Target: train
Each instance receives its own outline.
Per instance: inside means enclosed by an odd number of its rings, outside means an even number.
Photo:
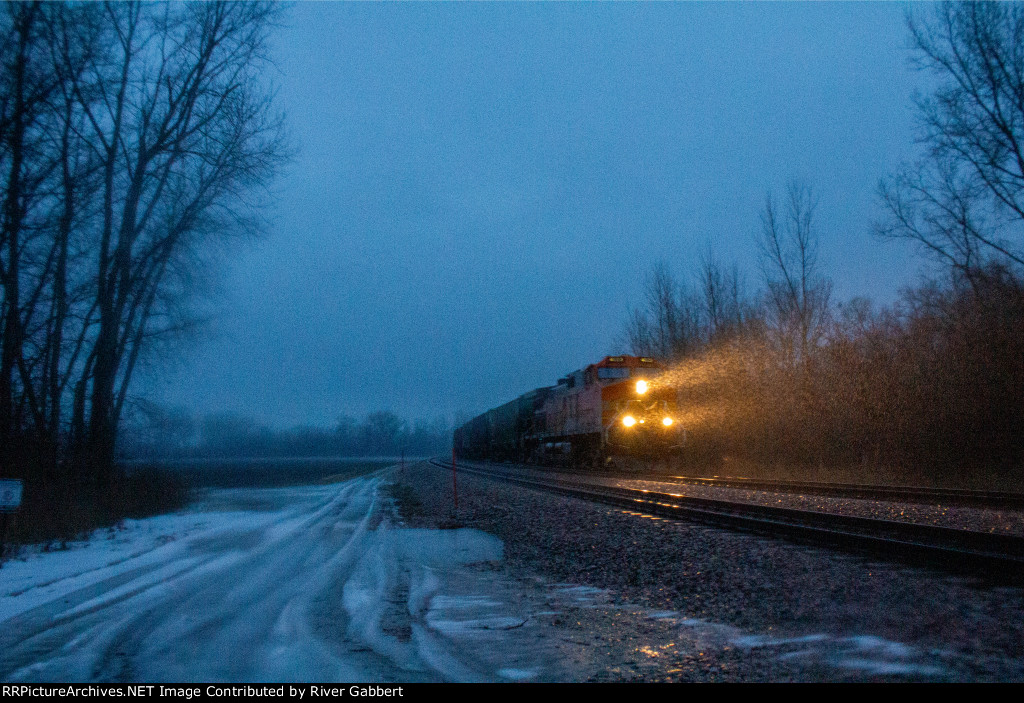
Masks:
[[[534,389],[504,404],[479,415],[454,430],[453,449],[456,456],[468,459],[599,468],[629,459],[643,461],[668,458],[683,446],[686,433],[680,422],[675,390],[671,386],[657,382],[664,367],[652,357],[618,355],[609,356],[560,378],[555,385]]]

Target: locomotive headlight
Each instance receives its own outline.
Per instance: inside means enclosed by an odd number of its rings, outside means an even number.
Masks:
[[[639,380],[636,384],[636,392],[641,395],[647,392],[649,385],[647,381],[643,380]]]
[[[665,427],[670,427],[673,423],[673,419],[667,416],[663,418],[662,423]]]
[[[625,427],[631,427],[636,424],[636,420],[632,416],[628,415],[623,418],[622,422]]]

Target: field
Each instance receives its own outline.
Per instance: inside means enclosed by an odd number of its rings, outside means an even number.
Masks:
[[[315,483],[328,483],[347,479],[372,472],[378,469],[399,463],[400,459],[396,457],[301,457],[297,458],[229,458],[136,462],[125,464],[125,470],[130,474],[137,471],[152,469],[180,478],[193,488],[252,487],[274,487]]]

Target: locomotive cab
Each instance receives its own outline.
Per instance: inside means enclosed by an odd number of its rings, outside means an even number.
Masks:
[[[657,382],[664,368],[653,359],[648,357],[607,357],[597,365],[596,379],[616,379],[602,387],[602,440],[610,453],[623,453],[646,457],[660,455],[682,446],[683,430],[677,421],[678,413],[674,387]]]

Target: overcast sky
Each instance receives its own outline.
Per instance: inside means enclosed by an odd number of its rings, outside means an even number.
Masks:
[[[419,4],[298,3],[275,40],[280,102],[299,156],[280,176],[266,239],[237,251],[224,271],[210,336],[191,345],[172,369],[144,378],[138,388],[155,400],[201,412],[236,411],[274,426],[332,423],[339,414],[389,409],[409,418],[482,411],[614,352],[629,308],[639,302],[645,277],[660,259],[682,276],[694,270],[705,250],[742,267],[750,290],[759,286],[753,243],[767,190],[781,194],[788,180],[801,177],[820,195],[821,258],[840,300],[862,295],[885,303],[920,273],[920,261],[908,248],[874,240],[870,223],[879,217],[877,180],[915,155],[912,96],[923,80],[909,65],[902,3]]]

